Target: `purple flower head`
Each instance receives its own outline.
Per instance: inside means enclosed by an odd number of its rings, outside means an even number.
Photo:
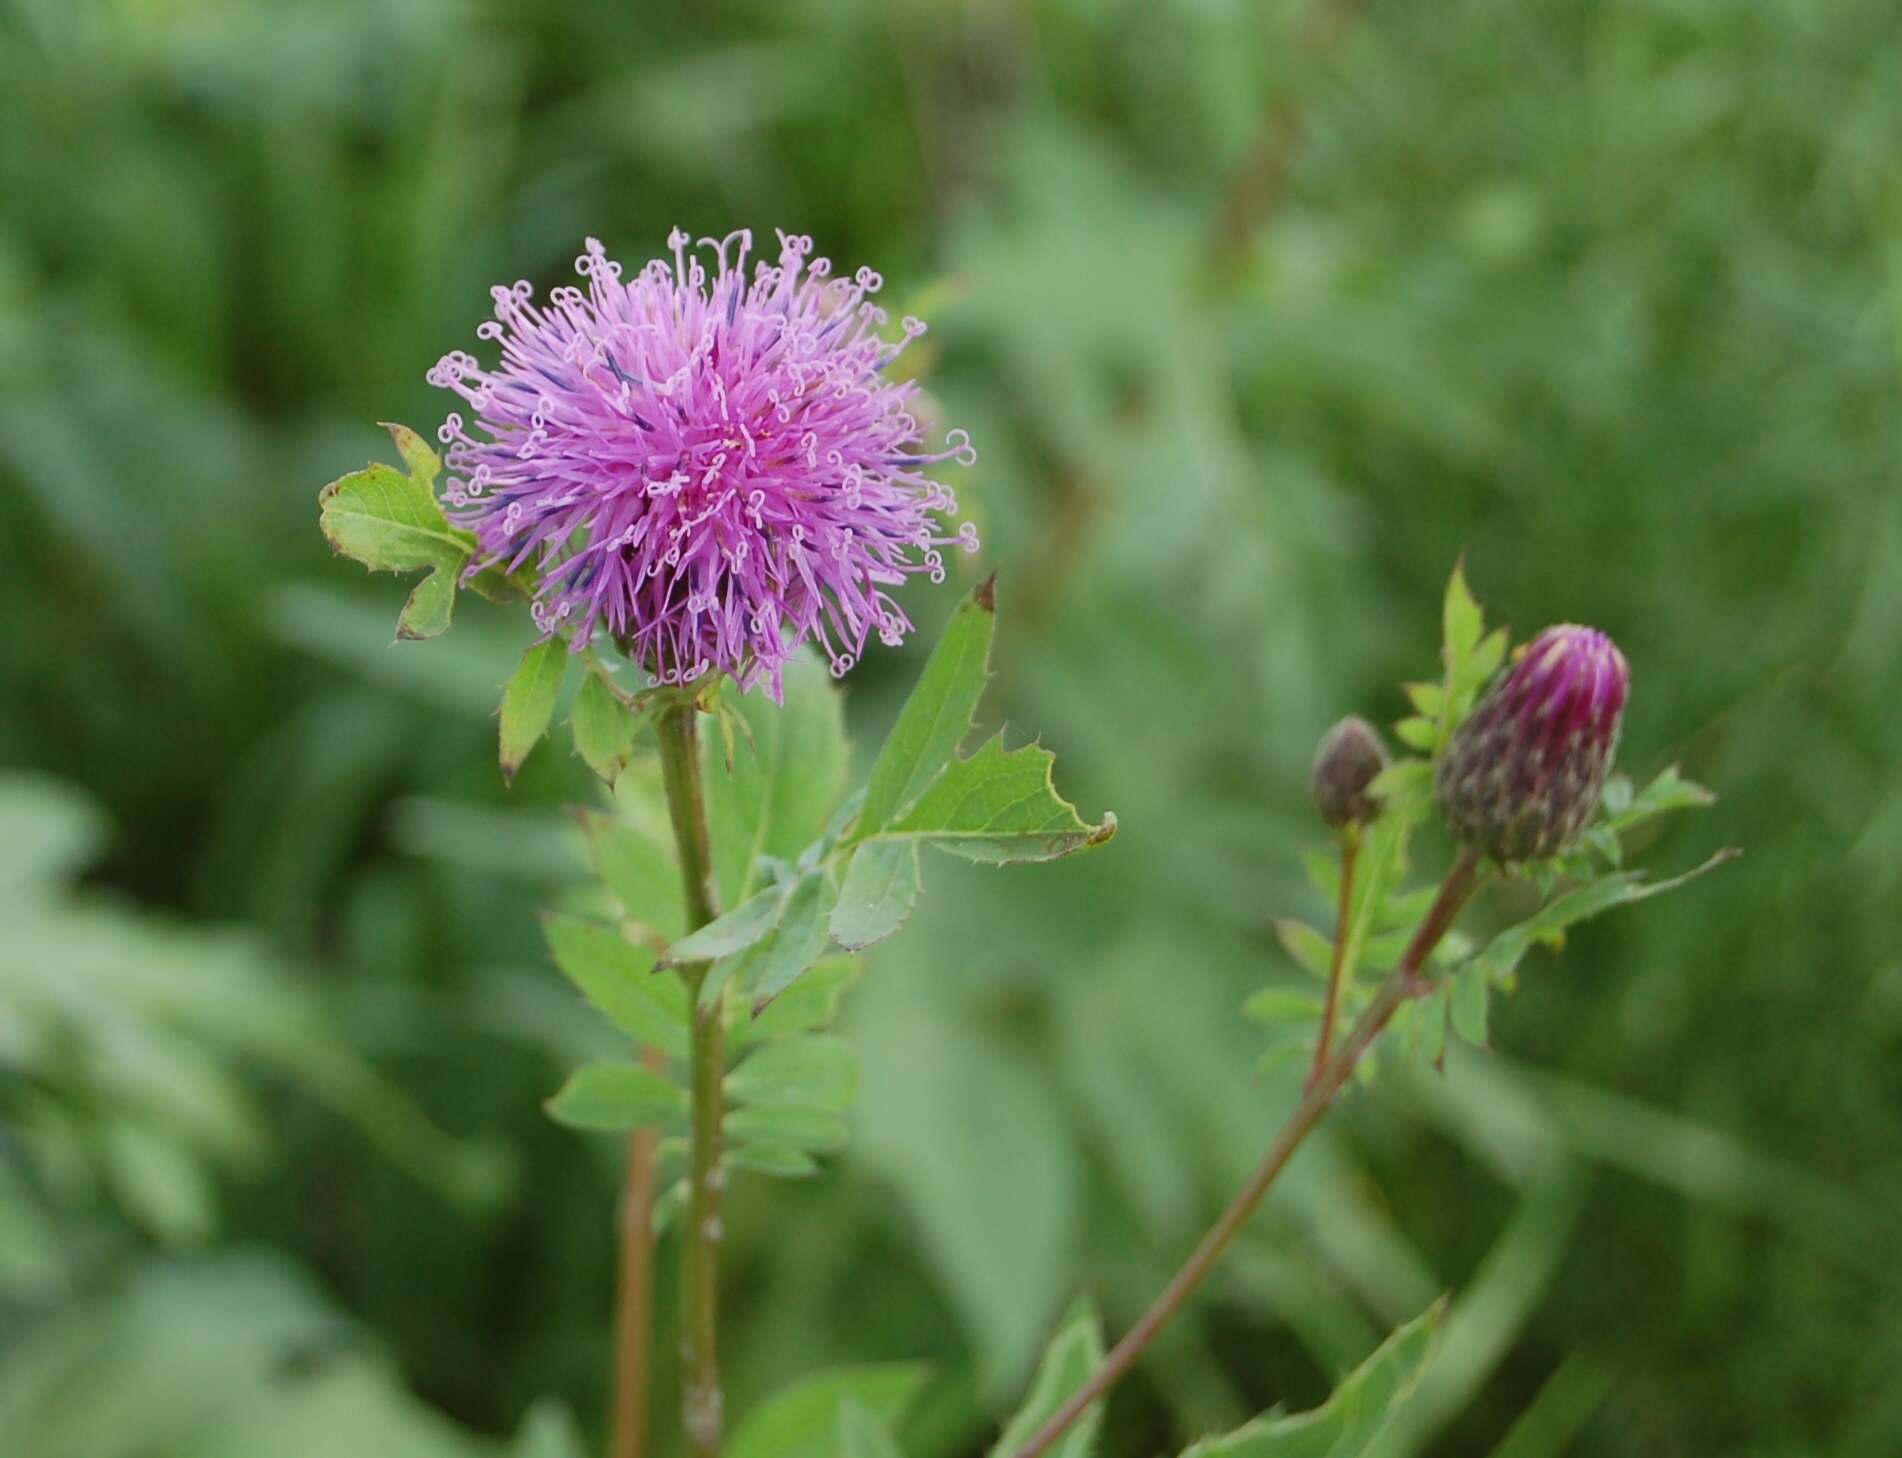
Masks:
[[[478,537],[470,572],[533,566],[538,578],[534,617],[545,633],[567,632],[577,652],[603,630],[661,683],[687,682],[715,668],[779,698],[781,664],[801,640],[813,637],[841,675],[857,660],[871,631],[895,645],[913,625],[889,591],[915,572],[943,580],[942,546],[977,547],[968,523],[952,533],[936,518],[956,514],[955,495],[923,472],[938,461],[975,462],[965,431],[952,431],[942,452],[926,451],[912,406],[918,386],[888,378],[886,369],[926,325],[907,316],[897,343],[880,337],[888,315],[871,300],[883,281],[869,269],[835,279],[808,237],[779,234],[779,261],[747,267],[749,231],[695,244],[711,252],[711,272],[678,229],[668,239],[674,261],[653,260],[628,282],[593,238],[575,264],[588,288],[556,287],[539,308],[526,281],[492,290],[496,316],[476,331],[502,348],[494,371],[459,350],[446,355],[427,377],[468,401],[474,424],[452,412],[439,432],[450,473],[442,496],[452,518]]]
[[[1591,820],[1614,756],[1629,688],[1629,671],[1623,655],[1606,635],[1592,628],[1569,624],[1547,628],[1525,647],[1454,735],[1436,770],[1435,800],[1453,837],[1505,862],[1548,857],[1567,849]]]

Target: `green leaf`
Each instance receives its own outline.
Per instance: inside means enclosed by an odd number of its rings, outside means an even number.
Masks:
[[[855,1401],[848,1400],[840,1408],[838,1436],[840,1458],[905,1458],[898,1443],[883,1419]]]
[[[804,1107],[749,1106],[730,1111],[723,1122],[727,1137],[735,1144],[772,1144],[803,1150],[831,1151],[843,1147],[846,1141],[846,1129],[842,1118],[833,1111]]]
[[[740,1012],[728,1035],[735,1049],[795,1033],[827,1027],[834,1023],[844,992],[861,972],[861,963],[849,956],[820,959],[787,991],[754,1016]]]
[[[1045,1352],[1025,1402],[1011,1419],[992,1451],[995,1458],[1011,1458],[1103,1363],[1104,1349],[1100,1325],[1093,1310],[1081,1303],[1069,1314]],[[1050,1458],[1089,1458],[1102,1417],[1102,1406],[1099,1400],[1078,1417],[1047,1452]]]
[[[1433,720],[1419,716],[1411,716],[1395,723],[1393,727],[1396,738],[1409,748],[1423,752],[1429,752],[1434,748],[1437,740],[1437,725]]]
[[[1287,918],[1276,918],[1273,924],[1276,935],[1283,948],[1296,964],[1316,977],[1325,980],[1330,976],[1333,956],[1333,943],[1327,936],[1307,924]]]
[[[1327,1401],[1319,1407],[1297,1415],[1260,1417],[1228,1434],[1204,1439],[1184,1451],[1180,1458],[1352,1458],[1361,1453],[1418,1380],[1432,1354],[1447,1306],[1444,1298],[1390,1335],[1363,1363],[1343,1378]]]
[[[353,558],[372,571],[406,572],[426,568],[426,574],[412,591],[398,619],[399,639],[425,639],[438,636],[449,627],[458,578],[475,548],[473,535],[449,525],[432,490],[440,460],[416,433],[400,425],[387,426],[410,471],[406,474],[378,462],[329,484],[319,494],[320,526],[333,551]]]
[[[929,1370],[919,1363],[894,1363],[842,1368],[799,1380],[759,1405],[738,1427],[727,1445],[726,1458],[838,1458],[837,1443],[842,1409],[849,1403],[858,1404],[887,1424],[897,1422],[915,1399]]]
[[[791,1146],[755,1143],[738,1146],[726,1152],[722,1161],[730,1166],[784,1178],[804,1178],[817,1173],[820,1167],[810,1156]]]
[[[612,786],[629,760],[632,744],[641,719],[619,700],[598,669],[586,673],[570,712],[570,726],[577,751],[597,776]]]
[[[765,887],[738,906],[669,947],[660,965],[667,967],[727,957],[753,946],[774,930],[787,904],[791,887],[781,882]]]
[[[711,843],[722,906],[738,906],[760,887],[765,856],[793,862],[824,830],[843,793],[847,753],[839,691],[827,668],[808,650],[788,658],[783,671],[784,704],[776,707],[761,691],[739,696],[732,708],[750,732],[751,743],[738,745],[730,775],[715,735],[701,736]]]
[[[956,610],[892,729],[872,769],[857,832],[861,839],[883,829],[926,788],[952,757],[959,743],[968,734],[989,673],[989,655],[996,622],[993,576],[978,587]]]
[[[584,811],[580,817],[595,874],[604,882],[625,913],[668,941],[677,940],[684,932],[680,873],[669,848],[644,832],[610,815]]]
[[[1483,623],[1481,610],[1465,579],[1463,561],[1456,565],[1448,581],[1443,604],[1443,642],[1447,665],[1450,669],[1465,660],[1479,644]]]
[[[1099,846],[1114,837],[1117,820],[1109,813],[1094,827],[1081,820],[1074,806],[1056,794],[1052,780],[1053,755],[1036,743],[1006,752],[1000,732],[967,758],[954,760],[907,811],[879,835],[883,838],[920,840],[971,860],[994,864],[1048,861]]]
[[[859,950],[881,941],[898,930],[916,902],[922,884],[917,844],[907,841],[874,841],[853,852],[830,920],[831,937],[848,950]]]
[[[651,1125],[661,1125],[686,1113],[687,1095],[661,1075],[643,1066],[630,1063],[594,1063],[578,1069],[559,1092],[545,1104],[549,1115],[556,1121],[573,1128],[596,1131],[626,1130]]]
[[[1271,1025],[1317,1020],[1323,1009],[1323,1002],[1310,994],[1269,987],[1254,994],[1243,1004],[1243,1013],[1252,1020]]]
[[[822,869],[800,877],[790,890],[778,921],[769,934],[746,953],[734,971],[737,984],[755,1014],[769,1006],[822,956],[829,942],[828,925],[837,897],[837,888],[830,875]]]
[[[1634,903],[1679,887],[1741,854],[1736,849],[1722,849],[1699,866],[1678,876],[1655,882],[1646,882],[1641,871],[1612,873],[1561,895],[1525,921],[1496,934],[1474,958],[1472,964],[1489,982],[1507,986],[1519,961],[1535,942],[1557,938],[1570,926],[1617,906]]]
[[[1704,786],[1683,778],[1674,764],[1666,767],[1641,791],[1632,796],[1629,781],[1620,776],[1607,784],[1605,805],[1610,829],[1621,834],[1658,816],[1682,809],[1706,808],[1716,802],[1716,796]],[[1613,801],[1618,792],[1614,787],[1621,782],[1626,803],[1615,808]]]
[[[509,1458],[585,1458],[588,1451],[573,1415],[565,1405],[543,1397],[532,1404],[524,1418],[509,1452]]]
[[[689,1035],[684,990],[677,978],[655,975],[653,953],[632,944],[612,927],[566,915],[545,914],[542,919],[545,938],[558,966],[590,1002],[632,1039],[677,1057],[686,1054]]]
[[[499,757],[504,780],[512,780],[524,759],[545,734],[552,719],[570,655],[563,639],[553,637],[528,649],[505,687],[500,712]]]
[[[1468,968],[1453,979],[1452,1006],[1453,1029],[1460,1037],[1477,1046],[1484,1046],[1488,1039],[1488,1008],[1490,989],[1484,973]]]
[[[850,1045],[834,1035],[812,1035],[784,1039],[768,1045],[748,1057],[725,1081],[726,1092],[735,1105],[812,1107],[839,1112],[848,1107],[856,1093],[859,1073],[858,1057]]]

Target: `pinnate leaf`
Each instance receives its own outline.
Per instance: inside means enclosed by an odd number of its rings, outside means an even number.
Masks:
[[[1056,793],[1052,779],[1054,756],[1036,743],[1005,751],[1000,732],[967,758],[954,760],[907,811],[880,835],[926,842],[967,859],[994,864],[1048,861],[1104,844],[1115,835],[1116,819],[1108,814],[1095,826],[1082,821],[1074,806]]]
[[[831,937],[847,950],[858,950],[875,944],[897,931],[914,906],[922,884],[917,843],[909,841],[874,841],[853,851],[830,922]]]
[[[688,1034],[684,992],[677,978],[655,976],[653,953],[628,942],[616,929],[572,916],[550,914],[543,917],[544,935],[558,966],[591,1003],[632,1039],[677,1056],[686,1053]]]

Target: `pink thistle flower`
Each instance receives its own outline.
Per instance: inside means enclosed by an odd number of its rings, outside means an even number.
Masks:
[[[885,372],[925,324],[907,316],[898,342],[880,337],[888,315],[871,300],[883,281],[868,268],[837,279],[806,237],[781,234],[777,265],[759,261],[747,279],[748,231],[694,245],[712,250],[711,273],[678,229],[668,238],[674,261],[653,260],[629,282],[593,238],[575,264],[588,288],[556,287],[539,308],[526,281],[492,290],[496,314],[476,334],[502,346],[494,371],[460,350],[444,356],[427,379],[464,397],[475,417],[472,428],[453,412],[439,431],[449,469],[442,498],[453,520],[476,533],[479,549],[468,570],[533,568],[538,584],[533,613],[544,634],[567,633],[576,652],[603,630],[661,683],[684,683],[716,669],[779,698],[781,664],[802,640],[814,639],[841,675],[858,659],[871,632],[896,645],[913,625],[890,591],[915,572],[944,580],[943,546],[977,547],[972,526],[949,531],[937,518],[957,513],[953,491],[923,473],[939,461],[975,462],[966,432],[951,431],[943,451],[927,452],[911,405],[919,387]]]

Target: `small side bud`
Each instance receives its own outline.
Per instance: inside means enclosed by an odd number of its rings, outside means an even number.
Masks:
[[[1606,635],[1589,627],[1568,624],[1547,628],[1526,646],[1453,737],[1435,772],[1435,804],[1454,838],[1506,863],[1562,854],[1580,836],[1596,809],[1615,754],[1629,687],[1629,670],[1623,655]]]
[[[1310,792],[1317,811],[1326,823],[1337,829],[1372,819],[1378,807],[1365,791],[1391,760],[1375,728],[1359,716],[1349,716],[1336,723],[1321,740],[1310,775]]]

